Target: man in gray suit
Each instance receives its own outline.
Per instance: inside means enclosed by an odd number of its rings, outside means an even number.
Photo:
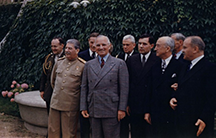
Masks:
[[[98,53],[98,57],[94,59],[87,62],[84,68],[81,89],[81,97],[80,110],[82,114],[85,118],[90,118],[90,121],[92,129],[92,137],[95,138],[120,138],[120,120],[124,118],[127,104],[128,97],[128,93],[129,79],[128,72],[126,64],[123,60],[112,57],[109,53],[109,49],[111,48],[111,44],[108,37],[103,35],[99,35],[96,39],[96,52]]]

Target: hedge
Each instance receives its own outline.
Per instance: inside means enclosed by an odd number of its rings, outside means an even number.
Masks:
[[[98,32],[109,37],[114,46],[113,56],[121,51],[121,42],[124,35],[129,34],[135,35],[136,40],[143,32],[151,33],[156,39],[161,36],[165,35],[169,35],[174,32],[180,32],[187,36],[192,35],[198,35],[202,37],[206,44],[206,54],[207,58],[214,62],[216,61],[215,38],[216,27],[215,23],[216,11],[216,1],[208,0],[190,0],[186,1],[182,0],[108,0],[98,0],[90,3],[87,7],[81,6],[74,8],[69,4],[73,1],[66,0],[62,1],[54,0],[41,0],[28,3],[23,10],[23,14],[14,24],[0,55],[0,90],[6,89],[10,84],[13,79],[35,84],[35,89],[38,89],[40,76],[42,69],[42,65],[44,58],[50,51],[50,41],[55,36],[61,36],[66,40],[70,38],[77,38],[81,43],[81,50],[88,48],[87,41],[88,35],[93,32]]]
[[[7,5],[1,5],[0,8],[0,31],[1,29],[0,34],[0,42],[8,32],[9,31],[11,26],[17,15],[21,5],[19,4],[11,4]]]

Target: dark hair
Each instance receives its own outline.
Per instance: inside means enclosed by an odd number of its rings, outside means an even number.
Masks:
[[[80,49],[80,42],[78,40],[74,39],[69,39],[69,41],[68,39],[66,43],[70,43],[73,44],[75,49]]]
[[[64,42],[63,38],[59,37],[55,37],[52,39],[58,39],[60,43],[60,44],[64,44]]]
[[[149,42],[150,44],[154,44],[154,40],[155,41],[153,37],[154,36],[149,35],[151,34],[144,33],[146,34],[142,34],[139,38],[140,39],[145,38],[149,38]]]
[[[94,32],[90,34],[89,37],[90,38],[91,37],[95,37],[99,36],[99,33],[95,32]]]

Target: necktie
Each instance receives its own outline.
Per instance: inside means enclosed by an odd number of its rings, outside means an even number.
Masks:
[[[190,71],[190,68],[192,64],[193,63],[189,62],[187,71]]]
[[[161,64],[162,74],[164,74],[165,70],[166,64],[165,60],[162,60],[162,66]]]
[[[95,52],[92,53],[92,58],[95,58]]]
[[[142,67],[146,66],[145,65],[145,56],[143,55]]]
[[[105,59],[101,58],[101,69],[104,65],[104,60]]]
[[[130,57],[130,54],[127,54],[126,63]]]

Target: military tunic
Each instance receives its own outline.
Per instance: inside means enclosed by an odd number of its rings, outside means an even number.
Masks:
[[[84,65],[85,61],[79,58],[78,58],[74,60],[70,61],[66,58],[62,59],[59,59],[56,63],[53,68],[51,79],[51,84],[53,87],[53,94],[51,100],[50,107],[51,107],[49,119],[49,126],[48,131],[52,131],[51,136],[49,133],[49,137],[59,137],[60,132],[64,138],[69,137],[76,137],[76,133],[78,118],[79,111],[80,97],[80,89],[82,74],[84,67]],[[62,132],[59,131],[61,130]]]

